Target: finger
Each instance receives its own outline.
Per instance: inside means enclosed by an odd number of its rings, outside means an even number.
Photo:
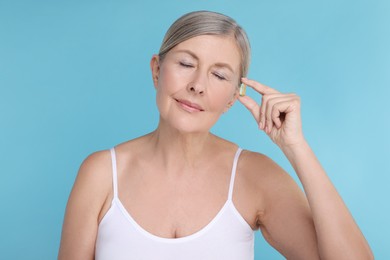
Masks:
[[[294,101],[295,97],[295,95],[287,94],[276,94],[278,95],[273,95],[269,98],[267,99],[266,104],[265,116],[266,118],[265,122],[266,126],[266,131],[267,133],[271,132],[272,129],[274,125],[278,128],[280,128],[281,124],[280,115],[285,112],[290,104]]]
[[[266,124],[266,114],[267,100],[267,96],[263,96],[262,99],[260,110],[259,127],[260,129],[265,130]]]
[[[259,128],[263,130],[265,130],[267,126],[272,127],[272,121],[270,115],[267,116],[267,107],[271,105],[271,107],[273,103],[269,104],[273,99],[274,101],[278,98],[286,97],[286,94],[278,93],[273,93],[275,94],[271,94],[263,95],[262,100],[262,102],[260,110],[260,115]]]
[[[251,112],[253,116],[257,123],[258,122],[259,122],[260,107],[257,103],[257,102],[253,100],[253,99],[248,96],[239,96],[238,100]]]
[[[282,101],[277,103],[273,106],[271,114],[272,120],[277,128],[280,129],[282,125],[282,120],[281,115],[287,113],[285,112],[290,105],[292,103],[289,101]],[[284,121],[284,118],[283,119]]]
[[[241,78],[242,82],[243,83],[251,87],[255,90],[262,95],[269,94],[279,93],[278,91],[267,86],[256,81],[245,78]]]
[[[273,104],[267,100],[265,107],[265,129],[266,133],[270,133],[272,130],[273,123],[272,118],[272,112]]]

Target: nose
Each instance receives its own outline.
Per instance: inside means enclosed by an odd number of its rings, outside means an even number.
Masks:
[[[189,93],[190,92],[196,94],[202,95],[204,94],[204,90],[201,89],[198,85],[199,84],[190,83],[188,86]]]
[[[206,90],[206,77],[202,76],[200,72],[198,72],[193,79],[193,80],[188,83],[187,87],[187,91],[194,94],[204,95],[204,94]]]

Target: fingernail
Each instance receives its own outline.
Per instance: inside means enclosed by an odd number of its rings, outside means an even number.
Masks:
[[[269,129],[267,125],[265,128],[265,132],[268,133],[268,129]]]
[[[263,129],[264,125],[263,122],[260,122],[259,127],[261,129]]]

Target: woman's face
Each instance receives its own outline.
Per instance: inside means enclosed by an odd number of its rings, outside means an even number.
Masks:
[[[238,85],[240,81],[240,52],[233,38],[210,35],[203,35],[194,37],[179,44],[167,53],[163,61],[160,61],[157,55],[152,58],[151,65],[154,83],[157,93],[157,105],[160,112],[160,120],[167,122],[180,131],[185,132],[200,132],[209,131],[218,119],[222,113],[228,110],[237,98]]]

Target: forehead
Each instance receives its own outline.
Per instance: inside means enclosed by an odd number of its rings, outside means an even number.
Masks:
[[[171,50],[172,53],[180,53],[184,51],[189,51],[195,54],[199,60],[207,62],[216,63],[226,63],[236,70],[240,67],[241,59],[240,51],[235,40],[232,36],[206,35],[201,35],[189,39],[180,43]]]

